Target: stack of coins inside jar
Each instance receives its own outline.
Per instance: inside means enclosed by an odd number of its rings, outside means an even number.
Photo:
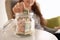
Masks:
[[[20,34],[24,35],[31,34],[32,33],[31,28],[31,18],[30,18],[27,10],[25,10],[24,13],[16,13],[16,19],[15,17],[16,21],[16,34]]]

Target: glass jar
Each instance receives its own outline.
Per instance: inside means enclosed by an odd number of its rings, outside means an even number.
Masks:
[[[21,35],[19,34],[24,35],[31,35],[34,30],[35,26],[34,27],[35,23],[34,25],[34,19],[31,17],[34,15],[28,14],[30,13],[26,10],[24,10],[24,13],[17,13],[15,14],[16,26],[16,34],[17,34]]]

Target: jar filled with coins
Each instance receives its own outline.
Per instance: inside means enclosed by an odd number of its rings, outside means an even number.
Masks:
[[[15,14],[16,26],[16,34],[23,35],[31,35],[35,26],[33,25],[35,25],[34,22],[34,21],[31,14],[30,15],[28,10],[24,10],[24,12],[22,13],[17,13]]]

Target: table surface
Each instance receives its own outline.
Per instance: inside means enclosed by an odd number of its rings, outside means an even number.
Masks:
[[[12,30],[4,31],[0,31],[0,40],[58,40],[54,35],[48,32],[41,30],[35,30],[35,34],[34,32],[31,36],[19,36],[14,33],[15,31],[11,29]]]
[[[31,36],[19,36],[15,34],[15,29],[16,29],[13,21],[11,24],[7,25],[8,26],[4,29],[1,29],[0,32],[0,40],[58,40],[54,35],[46,31],[38,29],[35,29],[35,33],[34,31]]]

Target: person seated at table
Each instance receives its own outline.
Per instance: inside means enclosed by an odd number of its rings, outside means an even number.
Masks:
[[[10,9],[11,9],[12,12],[12,18],[15,18],[14,14],[15,15],[15,13],[19,13],[24,11],[22,11],[24,9],[22,8],[23,6],[20,5],[20,2],[22,5],[25,5],[26,8],[28,8],[30,10],[30,13],[34,13],[34,19],[35,19],[35,23],[37,24],[35,26],[36,29],[42,29],[42,30],[45,30],[52,33],[55,33],[58,29],[55,28],[55,29],[52,29],[45,26],[47,25],[47,23],[43,17],[39,8],[39,5],[37,4],[36,0],[13,0],[11,5],[10,5],[11,7]],[[8,9],[6,9],[8,11]],[[6,5],[8,7],[8,6]],[[21,2],[22,2],[22,3]],[[31,5],[30,4],[31,4]]]

